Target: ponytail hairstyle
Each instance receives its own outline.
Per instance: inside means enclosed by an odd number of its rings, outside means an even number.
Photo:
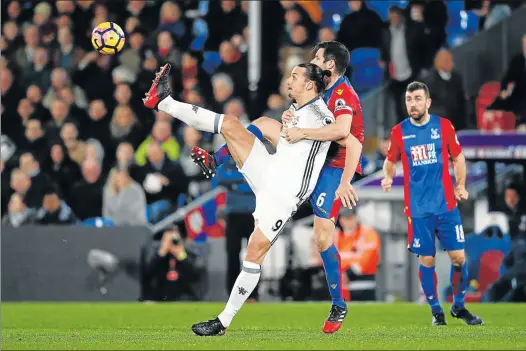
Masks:
[[[331,76],[331,72],[328,70],[324,70],[318,66],[314,64],[310,63],[303,63],[298,65],[298,67],[305,68],[305,76],[306,80],[312,81],[315,85],[317,94],[321,94],[324,92],[327,85]]]

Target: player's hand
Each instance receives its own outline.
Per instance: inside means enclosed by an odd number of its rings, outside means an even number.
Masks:
[[[382,186],[384,192],[389,192],[393,183],[393,179],[389,177],[384,177],[381,182],[381,186]]]
[[[288,128],[287,127],[285,136],[287,141],[290,143],[295,143],[305,138],[305,136],[303,132],[300,128],[294,127],[292,128]]]
[[[294,116],[294,112],[289,109],[285,111],[284,111],[282,115],[282,123],[284,124],[288,124],[292,123]]]
[[[469,194],[465,188],[464,186],[457,186],[455,189],[455,197],[457,201],[467,200],[469,196]]]
[[[356,207],[356,204],[359,199],[357,194],[353,187],[350,183],[344,182],[346,183],[340,183],[340,184],[336,191],[336,195],[335,198],[337,199],[341,199],[342,203],[343,206],[350,209],[351,208]]]

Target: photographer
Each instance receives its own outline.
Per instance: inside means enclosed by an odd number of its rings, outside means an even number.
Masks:
[[[141,257],[141,300],[160,301],[193,300],[198,300],[199,298],[195,284],[199,282],[204,273],[205,265],[204,261],[196,247],[189,243],[185,243],[177,227],[173,226],[160,233],[162,236],[160,241],[154,241],[147,244],[143,249]]]

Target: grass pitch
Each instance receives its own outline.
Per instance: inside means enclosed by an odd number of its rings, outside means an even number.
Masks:
[[[430,311],[428,305],[404,304],[350,304],[349,314],[341,330],[332,336],[321,333],[321,326],[329,311],[330,303],[262,303],[244,305],[224,337],[196,337],[189,328],[193,323],[211,318],[221,311],[223,304],[211,303],[159,303],[155,304],[123,303],[72,304],[58,303],[3,303],[2,308],[2,350],[57,349],[73,350],[118,349],[142,350],[153,349],[215,350],[228,349],[308,349],[327,350],[331,349],[408,350],[428,349],[439,350],[526,349],[526,305],[496,304],[471,305],[471,310],[485,320],[485,326],[467,326],[463,322],[447,316],[448,326],[432,328]]]

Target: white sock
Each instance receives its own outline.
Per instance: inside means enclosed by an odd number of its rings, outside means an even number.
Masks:
[[[234,317],[258,284],[261,274],[261,265],[247,261],[243,261],[242,270],[237,278],[227,303],[223,311],[219,315],[218,317],[224,327],[228,327],[231,323]]]
[[[177,101],[170,96],[169,96],[158,103],[158,109],[169,114],[187,124],[199,130],[218,134],[220,133],[224,115],[193,105]]]

